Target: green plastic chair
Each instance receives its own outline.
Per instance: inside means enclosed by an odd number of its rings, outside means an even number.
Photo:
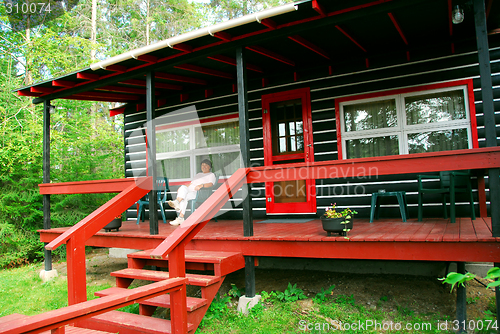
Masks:
[[[165,215],[164,204],[167,200],[167,193],[170,189],[169,188],[168,178],[164,177],[159,177],[161,178],[157,178],[156,184],[157,190],[157,200],[160,211],[163,219],[163,223],[167,223]],[[142,221],[146,220],[145,219],[145,208],[149,206],[149,192],[145,197],[137,202],[139,205],[137,220],[137,224],[139,224],[141,220],[142,215]]]
[[[471,218],[475,221],[475,213],[471,182],[471,177],[470,172],[449,171],[445,172],[440,172],[439,175],[418,175],[418,221],[422,221],[423,213],[423,197],[424,193],[442,194],[442,199],[444,218],[447,219],[447,210],[446,205],[447,201],[447,197],[449,197],[450,207],[450,219],[452,223],[455,223],[455,205],[456,193],[465,193],[468,195],[470,204]],[[422,181],[425,179],[434,179],[439,177],[440,183],[440,188],[428,188],[428,183],[427,185]]]

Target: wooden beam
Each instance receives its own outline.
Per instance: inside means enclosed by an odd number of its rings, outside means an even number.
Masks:
[[[398,22],[394,16],[393,13],[388,13],[388,15],[396,29],[400,35],[404,43],[408,46],[408,42],[403,31],[402,30]]]
[[[93,180],[89,181],[68,182],[60,183],[43,183],[38,185],[39,189],[41,195],[62,194],[79,194],[102,193],[118,193],[123,191],[138,181],[138,179],[132,178],[128,178],[126,179]]]
[[[50,87],[35,86],[30,88],[30,91],[34,93],[52,93],[57,89]]]
[[[111,93],[91,92],[86,92],[82,93],[76,94],[73,96],[80,97],[85,97],[94,98],[92,97],[108,99],[108,101],[114,101],[115,99],[120,100],[139,100],[140,98],[139,96],[135,95],[131,95],[119,94]]]
[[[82,73],[77,73],[76,77],[78,78],[76,79],[81,79],[91,81],[96,81],[100,79],[100,76],[96,74],[89,73],[85,73],[81,72]]]
[[[156,83],[156,88],[172,90],[181,90],[184,88],[182,87],[183,86],[164,83]],[[137,86],[146,87],[146,81],[144,80],[134,79],[130,79],[119,83],[123,84],[133,85]]]
[[[364,47],[349,34],[342,28],[338,25],[336,25],[336,28],[343,34],[348,38],[356,45],[362,50],[366,53],[367,51]]]
[[[128,69],[128,68],[124,66],[118,65],[114,64],[116,65],[110,65],[105,68],[105,70],[116,72],[123,73],[127,71]]]
[[[273,29],[277,29],[278,25],[276,22],[268,18],[261,20],[261,22],[260,23],[269,28],[275,30]]]
[[[295,66],[295,62],[275,52],[271,51],[259,46],[254,45],[252,46],[248,46],[245,48],[256,53],[258,53],[267,57],[278,61],[291,66]]]
[[[62,80],[53,80],[52,82],[52,86],[58,87],[62,87],[69,88],[74,87],[77,83],[72,81]]]
[[[124,105],[123,107],[115,108],[109,110],[110,114],[110,117],[113,117],[117,115],[122,114],[125,112],[126,108]]]
[[[215,60],[221,62],[235,66],[236,66],[236,59],[222,55],[216,55],[207,57],[209,59]],[[246,68],[249,70],[260,73],[264,73],[264,72],[260,66],[250,64],[246,64]]]
[[[142,61],[149,63],[156,63],[158,61],[158,57],[153,56],[149,55],[141,55],[136,58],[136,59]]]
[[[169,80],[182,82],[195,84],[202,85],[207,85],[207,81],[205,80],[179,75],[167,73],[159,72],[155,72],[155,77],[159,79]]]
[[[304,38],[298,35],[293,35],[295,36],[289,36],[288,38],[297,43],[305,47],[314,52],[327,59],[331,59],[330,58],[327,52],[322,49],[311,42],[310,42]]]
[[[181,43],[173,45],[172,44],[172,48],[176,50],[182,51],[188,53],[192,52],[193,48],[193,47],[185,43]]]
[[[213,34],[213,36],[224,41],[228,42],[232,40],[232,36],[228,33],[223,31],[221,31]]]
[[[213,76],[220,77],[228,79],[233,79],[234,75],[230,73],[225,72],[212,69],[206,68],[200,66],[189,64],[181,64],[183,65],[178,65],[173,67],[180,69],[193,72],[200,73]]]
[[[19,90],[17,91],[17,95],[22,96],[37,97],[43,95],[43,93],[35,93],[30,91],[30,89],[26,89],[28,90]]]
[[[327,13],[323,6],[320,4],[318,0],[313,0],[312,4],[312,8],[322,17],[327,15]]]

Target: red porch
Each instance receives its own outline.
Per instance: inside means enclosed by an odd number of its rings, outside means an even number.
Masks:
[[[263,223],[256,221],[254,225],[254,237],[243,237],[243,221],[237,220],[211,221],[186,245],[186,249],[237,252],[242,252],[244,256],[255,256],[348,259],[407,260],[477,262],[500,262],[500,238],[491,237],[491,218],[479,218],[475,220],[468,218],[459,218],[455,224],[451,224],[448,219],[430,219],[419,222],[413,218],[404,223],[399,219],[382,219],[369,223],[369,219],[356,219],[354,227],[349,233],[348,238],[337,236],[328,237],[319,219],[298,223],[275,222],[271,223]],[[150,235],[148,221],[137,225],[135,221],[125,221],[118,232],[106,232],[102,230],[86,241],[88,246],[147,249],[154,249],[177,228],[160,222],[158,235]],[[41,241],[51,242],[68,228],[55,228],[50,230],[41,230]]]

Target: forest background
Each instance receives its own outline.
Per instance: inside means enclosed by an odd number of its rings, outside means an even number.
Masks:
[[[189,31],[288,2],[286,0],[80,0],[75,7],[57,18],[32,27],[14,28],[10,25],[6,4],[11,0],[5,0],[0,6],[0,261],[0,268],[11,267],[43,259],[43,245],[39,240],[37,230],[43,228],[42,197],[39,193],[38,184],[42,183],[42,105],[33,105],[30,98],[16,95],[14,89],[59,76],[88,66],[94,62]],[[51,182],[61,182],[119,178],[124,178],[124,166],[123,115],[109,117],[109,109],[113,107],[112,103],[59,100],[52,102],[56,107],[55,113],[51,115]],[[74,225],[108,200],[113,195],[105,194],[59,195],[51,197],[51,227]]]

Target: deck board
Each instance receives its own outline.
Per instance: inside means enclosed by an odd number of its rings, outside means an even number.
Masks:
[[[243,222],[239,220],[228,220],[210,221],[192,240],[186,249],[236,251],[248,256],[301,257],[328,258],[415,260],[489,262],[500,262],[500,238],[491,237],[491,218],[479,218],[473,221],[469,218],[457,218],[457,222],[452,225],[448,219],[427,219],[421,222],[411,218],[403,223],[400,218],[375,220],[372,224],[368,219],[355,219],[353,228],[348,234],[347,238],[335,234],[329,237],[322,227],[321,221],[317,219],[303,223],[254,223],[254,234],[251,238],[243,236]],[[86,242],[89,246],[146,249],[153,249],[178,227],[167,224],[159,223],[159,235],[149,235],[149,221],[142,222],[138,225],[133,221],[124,222],[118,232],[99,232]],[[56,228],[51,230],[40,230],[42,242],[49,242],[68,228]]]

